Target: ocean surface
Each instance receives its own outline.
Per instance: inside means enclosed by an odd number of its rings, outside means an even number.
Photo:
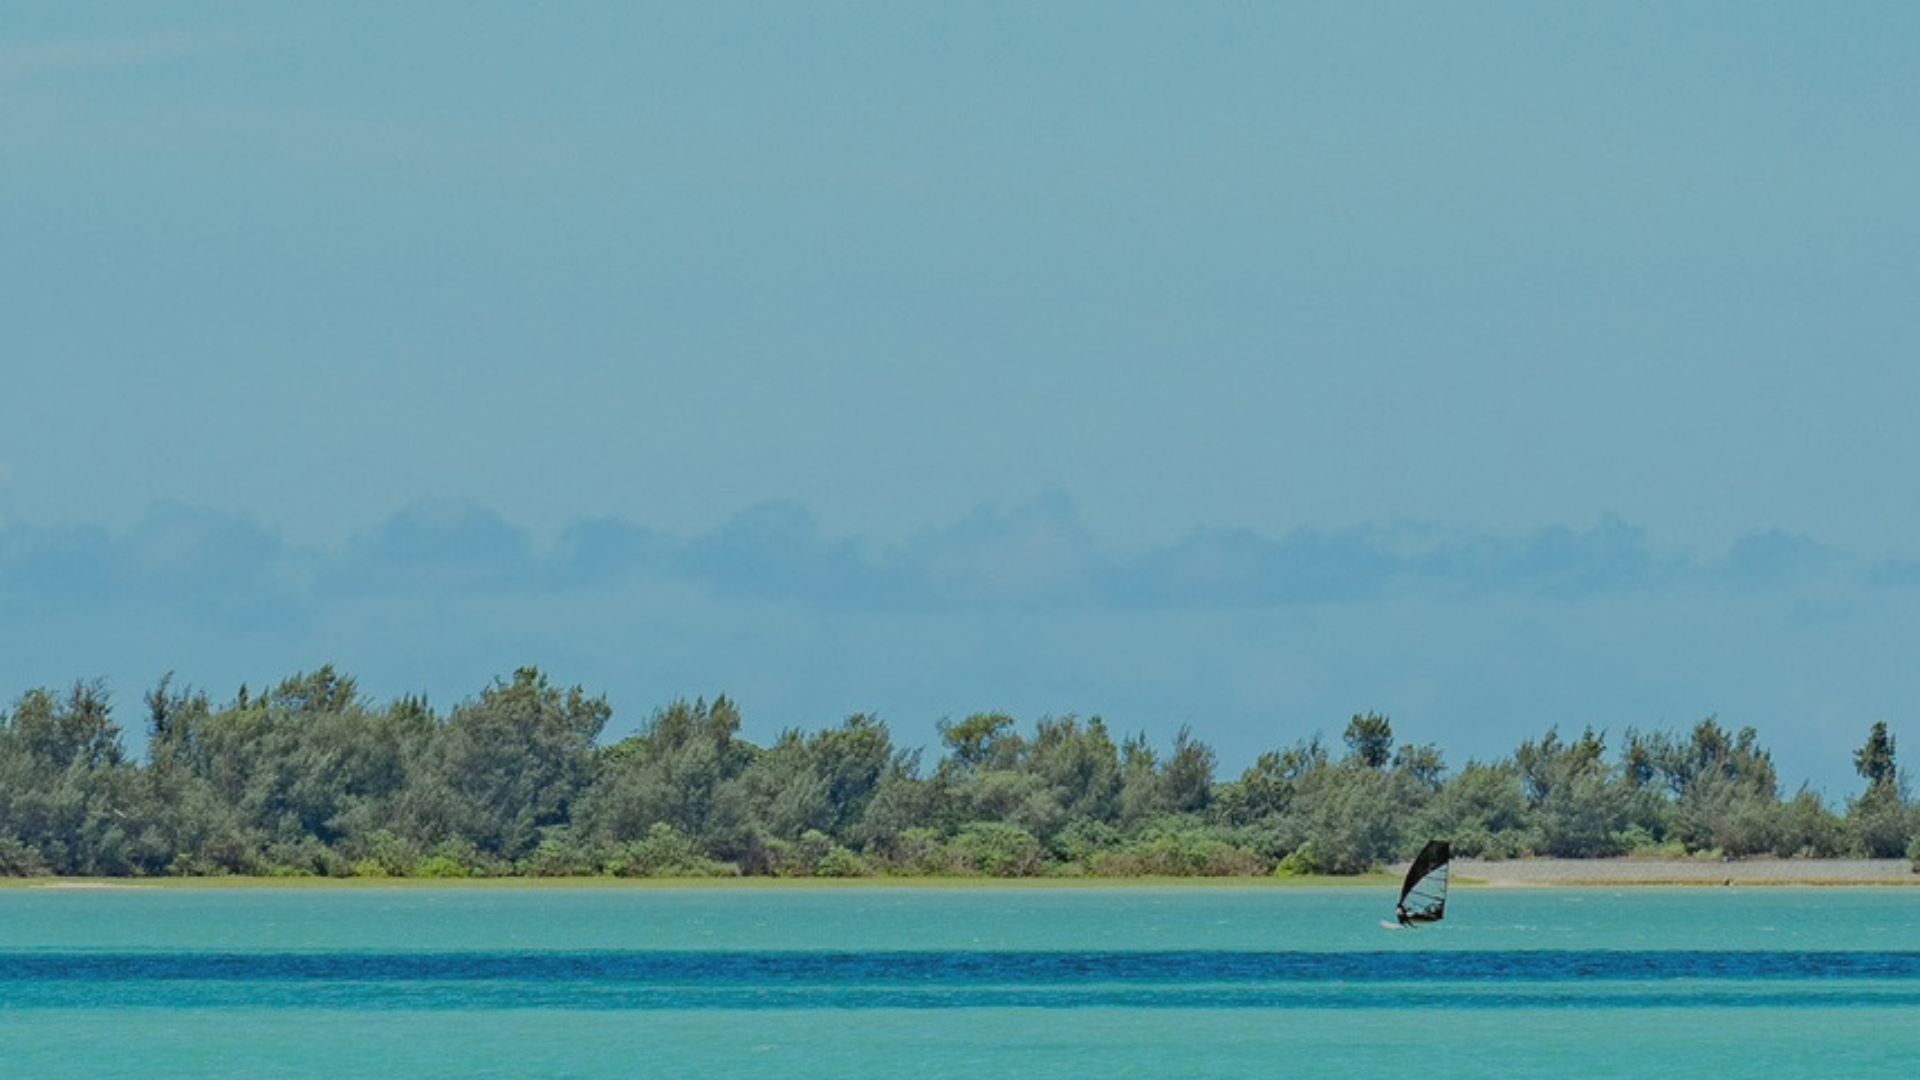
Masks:
[[[0,890],[0,1076],[13,1077],[985,1077],[1715,1076],[1920,1076],[1920,888],[1455,890],[1446,923],[1414,931],[1383,929],[1390,889],[1204,888],[489,888]]]

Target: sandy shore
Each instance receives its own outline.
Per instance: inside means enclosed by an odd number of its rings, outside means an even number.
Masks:
[[[1667,885],[1920,885],[1920,875],[1913,872],[1913,863],[1905,859],[1855,860],[1754,859],[1725,862],[1714,861],[1613,858],[1609,859],[1530,859],[1499,861],[1456,859],[1453,864],[1455,880],[1499,887]]]

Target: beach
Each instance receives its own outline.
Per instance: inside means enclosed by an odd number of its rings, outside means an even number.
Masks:
[[[1910,859],[1788,859],[1768,858],[1728,861],[1689,859],[1542,859],[1508,860],[1455,859],[1453,867],[1456,882],[1490,887],[1719,886],[1920,885]],[[1404,864],[1391,869],[1404,872]]]

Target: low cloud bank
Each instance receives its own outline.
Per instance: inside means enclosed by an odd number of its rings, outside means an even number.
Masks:
[[[1313,607],[1402,598],[1433,600],[1509,595],[1568,600],[1678,588],[1757,593],[1828,574],[1868,588],[1920,585],[1920,560],[1868,563],[1805,536],[1768,529],[1744,537],[1708,558],[1661,549],[1645,530],[1610,515],[1585,528],[1554,526],[1519,535],[1476,534],[1403,523],[1340,529],[1302,528],[1277,536],[1236,528],[1203,528],[1174,543],[1130,555],[1112,555],[1092,535],[1064,496],[1007,507],[986,506],[953,523],[890,545],[826,534],[807,507],[785,502],[755,506],[702,534],[678,538],[617,517],[568,523],[552,545],[536,546],[530,530],[478,504],[426,501],[401,510],[331,552],[289,546],[275,530],[232,513],[159,503],[123,532],[92,525],[0,525],[0,598],[97,604],[184,603],[215,616],[243,607],[315,604],[334,599],[531,593],[561,595],[643,577],[700,586],[720,598],[837,610],[968,611],[1056,609],[1202,610]]]

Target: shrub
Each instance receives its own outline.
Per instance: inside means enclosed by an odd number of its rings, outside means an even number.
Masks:
[[[623,855],[608,861],[608,871],[622,876],[657,877],[732,876],[738,873],[737,867],[712,860],[699,851],[691,839],[667,822],[654,822],[644,839],[627,844]]]
[[[518,871],[528,876],[541,877],[559,877],[588,875],[600,873],[602,861],[591,850],[583,849],[566,836],[549,836],[541,841],[518,865]]]
[[[351,865],[343,856],[314,837],[306,837],[296,842],[271,844],[262,856],[266,876],[287,877],[319,876],[324,877],[345,877],[351,873]]]
[[[0,877],[26,877],[47,875],[50,870],[37,848],[31,847],[11,837],[0,837]]]
[[[490,875],[493,868],[469,841],[449,840],[438,845],[414,866],[412,873],[415,877],[433,879],[451,879]]]
[[[1204,829],[1191,828],[1161,832],[1141,837],[1115,850],[1095,854],[1088,864],[1095,874],[1106,876],[1247,876],[1261,872],[1265,861],[1256,853]]]
[[[1776,812],[1775,853],[1782,856],[1823,858],[1838,856],[1846,847],[1844,823],[1827,808],[1816,793],[1803,788],[1794,798],[1780,805]]]
[[[951,847],[959,863],[969,871],[995,877],[1034,876],[1043,871],[1044,863],[1039,842],[1030,832],[1017,826],[999,822],[976,822],[965,826],[955,838]]]
[[[413,869],[412,876],[424,879],[448,879],[465,878],[471,876],[469,870],[459,859],[443,854],[425,856]]]
[[[348,847],[348,854],[353,860],[353,872],[355,876],[376,877],[404,877],[409,875],[421,860],[422,854],[417,845],[396,835],[388,830],[381,828]]]
[[[797,841],[785,842],[775,840],[769,842],[773,872],[781,876],[796,877],[845,877],[864,876],[870,872],[868,865],[856,854],[818,830],[809,829]]]
[[[1308,876],[1322,872],[1310,842],[1284,856],[1274,868],[1273,877],[1283,877]]]
[[[1094,820],[1076,820],[1056,835],[1051,846],[1054,855],[1067,864],[1088,864],[1097,855],[1115,848],[1120,844],[1120,834],[1113,826]]]
[[[1870,858],[1898,858],[1908,851],[1913,835],[1907,807],[1894,784],[1887,783],[1874,786],[1850,806],[1847,822],[1856,850]]]
[[[859,856],[845,847],[834,845],[815,867],[815,874],[820,877],[835,878],[845,878],[867,876],[871,871],[866,862]]]
[[[954,872],[953,859],[939,832],[931,828],[917,827],[902,831],[887,845],[883,853],[885,869],[891,873],[913,876],[930,876]]]

